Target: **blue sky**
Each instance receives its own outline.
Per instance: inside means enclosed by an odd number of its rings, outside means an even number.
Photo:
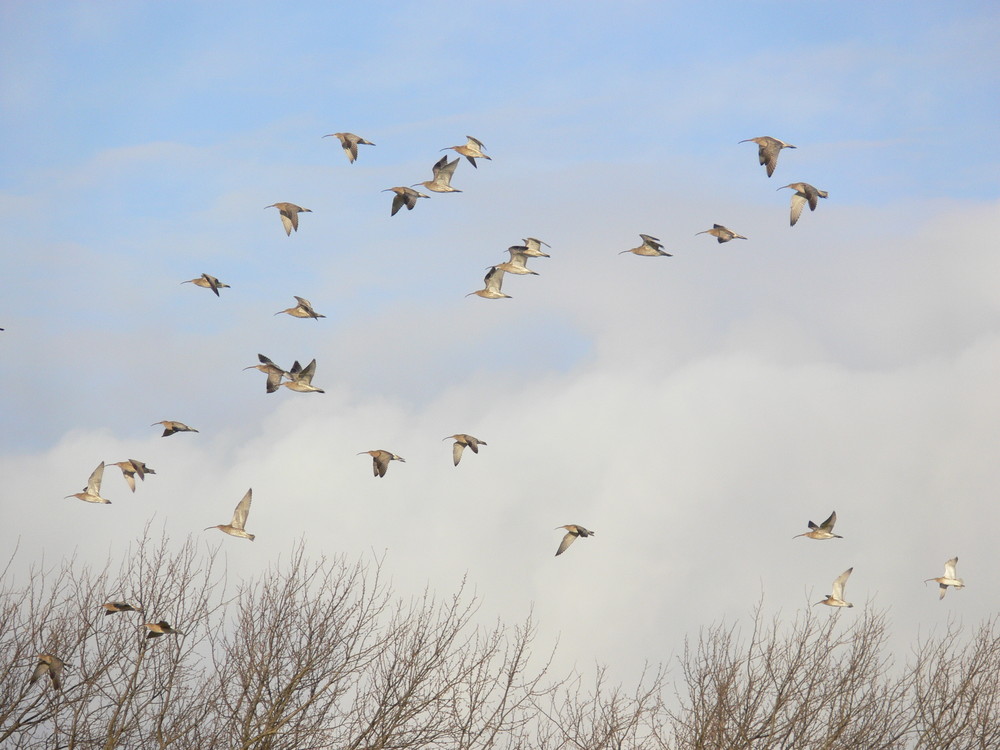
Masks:
[[[222,538],[234,570],[260,570],[303,534],[318,553],[384,551],[400,590],[451,590],[466,571],[492,613],[516,621],[534,602],[544,637],[560,641],[570,660],[665,661],[700,624],[745,615],[757,600],[786,612],[823,597],[836,574],[854,564],[849,595],[893,610],[901,641],[956,614],[969,624],[996,611],[998,559],[985,529],[1000,523],[995,501],[1000,365],[1000,277],[995,238],[999,229],[1000,13],[993,4],[579,3],[374,3],[370,4],[133,3],[0,5],[0,328],[4,367],[0,548],[54,523],[52,534],[21,548],[26,561],[74,547],[98,560],[149,523],[178,538],[223,520],[250,485],[257,542]],[[460,194],[439,195],[391,218],[389,187],[429,180],[431,164],[468,134],[483,140],[494,160],[455,172]],[[530,263],[540,276],[505,280],[509,301],[466,297],[509,246],[529,235],[550,243],[552,258]],[[142,459],[158,470],[132,497],[113,469],[105,477],[108,508],[68,501],[100,460]],[[248,370],[261,351],[282,365],[317,358],[319,394],[264,393],[262,374]],[[957,553],[969,587],[940,601],[920,584]],[[810,182],[831,195],[790,229],[786,182]],[[746,139],[763,134],[792,142],[769,180]],[[444,435],[468,431],[490,445],[453,468]],[[375,482],[358,450],[389,449],[408,459]],[[834,509],[844,541],[789,539]],[[552,560],[563,523],[582,523],[599,533]],[[620,256],[643,232],[660,238],[674,258]],[[374,142],[350,165],[330,132],[353,131]],[[286,238],[271,202],[309,206],[294,236]],[[310,298],[325,321],[273,317],[297,295]],[[699,232],[716,221],[751,238],[722,245]],[[183,282],[204,271],[231,285],[220,297]],[[202,431],[163,439],[150,422],[177,419]]]

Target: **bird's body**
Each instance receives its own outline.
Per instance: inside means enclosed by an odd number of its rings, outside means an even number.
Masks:
[[[458,146],[447,147],[440,150],[446,150],[450,149],[455,151],[461,155],[466,157],[469,162],[474,168],[478,168],[475,160],[481,158],[491,161],[491,157],[483,153],[485,146],[481,141],[471,136],[466,136],[467,140],[466,144]]]
[[[672,257],[671,253],[667,253],[663,250],[663,246],[658,239],[646,234],[640,234],[640,238],[644,241],[640,246],[619,252],[620,255],[629,252],[641,256],[653,257],[654,256],[663,256]]]
[[[297,295],[293,295],[298,302],[297,306],[277,312],[275,315],[284,314],[299,318],[311,318],[315,319],[324,318],[327,316],[316,313],[312,306],[310,301]]]
[[[528,237],[529,238],[522,238],[523,246],[516,246],[524,248],[520,251],[530,257],[549,257],[551,256],[541,250],[541,246],[551,247],[548,244],[536,238]]]
[[[416,204],[418,198],[430,198],[430,196],[419,192],[410,187],[398,186],[382,190],[382,192],[391,191],[395,193],[392,204],[391,216],[394,216],[404,205],[408,210],[412,210]]]
[[[279,389],[282,378],[288,375],[288,372],[278,366],[266,356],[259,353],[258,358],[261,364],[249,366],[242,369],[256,369],[267,375],[266,390],[267,393],[272,393]]]
[[[844,538],[832,532],[838,518],[834,510],[830,515],[823,523],[817,526],[810,520],[807,524],[811,531],[797,535],[792,538],[797,538],[803,536],[818,540],[822,540],[834,538]]]
[[[402,462],[406,462],[404,458],[385,450],[372,450],[360,452],[357,455],[369,454],[373,458],[373,473],[375,477],[384,477],[388,468],[389,462],[393,460]]]
[[[823,601],[816,603],[834,607],[853,607],[854,605],[844,600],[844,590],[847,580],[853,571],[853,567],[848,569],[835,579],[832,585],[832,593],[826,597]]]
[[[776,167],[778,156],[780,152],[783,148],[798,148],[795,146],[769,136],[741,140],[740,143],[747,142],[753,142],[759,145],[759,163],[766,167],[767,176],[771,177]]]
[[[304,368],[301,367],[298,361],[294,362],[292,368],[286,374],[291,379],[280,384],[291,390],[298,392],[313,392],[326,393],[323,389],[316,387],[311,384],[316,368],[316,360],[314,359]]]
[[[89,503],[108,504],[112,502],[99,494],[105,466],[103,460],[95,469],[89,477],[87,485],[83,491],[65,497],[74,497]]]
[[[791,197],[790,225],[794,226],[797,222],[801,214],[803,207],[808,203],[810,210],[814,211],[818,204],[818,198],[828,198],[828,192],[816,188],[808,183],[800,182],[795,182],[777,189],[792,188],[795,192]]]
[[[496,265],[495,268],[501,271],[518,275],[539,275],[538,273],[527,268],[526,266],[528,255],[522,251],[522,246],[510,246],[507,251],[510,255],[510,260]]]
[[[716,237],[718,243],[722,243],[727,242],[733,239],[747,239],[747,237],[736,233],[722,225],[714,224],[712,229],[702,231],[696,234],[706,233]]]
[[[964,581],[957,577],[956,569],[958,558],[957,556],[945,562],[945,571],[944,576],[935,578],[926,579],[924,582],[934,581],[938,583],[939,587],[939,600],[944,598],[950,585],[956,589],[965,587]]]
[[[170,634],[185,635],[182,632],[175,629],[165,620],[154,623],[148,622],[143,624],[149,631],[146,635],[146,639],[161,637],[161,636]]]
[[[434,192],[462,192],[462,191],[452,187],[450,183],[459,162],[457,158],[449,162],[445,155],[433,165],[432,170],[433,175],[431,180],[420,182],[410,187],[415,187],[419,184]]]
[[[295,204],[284,202],[278,202],[265,207],[265,208],[274,207],[278,209],[282,223],[287,235],[290,236],[293,230],[297,232],[298,228],[298,214],[302,212],[312,212],[311,209],[301,207]]]
[[[180,283],[191,283],[199,287],[211,289],[216,296],[220,296],[219,289],[224,288],[231,288],[230,285],[221,282],[215,277],[203,272],[200,277]]]
[[[485,442],[467,434],[457,434],[446,437],[442,440],[454,439],[453,450],[453,462],[456,467],[459,464],[464,448],[469,447],[474,453],[478,454],[480,445],[488,445]]]
[[[225,533],[230,535],[247,539],[251,541],[255,540],[255,535],[245,531],[245,527],[252,499],[252,487],[247,492],[236,507],[230,524],[219,525],[207,527],[205,530],[216,528]]]
[[[510,295],[504,294],[501,290],[503,278],[505,272],[498,266],[492,266],[484,278],[485,288],[471,292],[465,296],[476,295],[488,299],[510,298]]]
[[[576,524],[570,524],[556,527],[558,529],[565,529],[567,530],[554,556],[559,556],[579,537],[589,537],[596,533]]]
[[[135,492],[136,485],[135,480],[136,474],[143,481],[146,474],[156,474],[155,470],[145,465],[144,462],[133,459],[119,462],[109,463],[108,466],[117,466],[122,472],[124,477],[132,492]]]
[[[62,675],[66,664],[59,658],[52,654],[46,653],[38,654],[38,661],[29,680],[29,684],[34,684],[37,680],[46,675],[49,677],[51,686],[57,690],[61,690],[62,684]]]
[[[174,434],[178,432],[199,432],[197,429],[191,428],[184,424],[176,421],[162,420],[151,425],[151,426],[160,425],[164,426],[164,431],[161,437],[166,437]]]
[[[142,612],[142,608],[131,605],[125,602],[112,601],[103,604],[102,606],[106,611],[105,616],[111,615],[116,613],[129,611]]]
[[[358,156],[357,146],[360,144],[374,146],[375,144],[353,133],[332,133],[322,137],[336,137],[340,142],[344,151],[348,158],[350,163],[354,162]]]

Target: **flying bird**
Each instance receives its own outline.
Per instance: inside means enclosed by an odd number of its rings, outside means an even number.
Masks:
[[[244,370],[251,369],[257,369],[267,375],[266,388],[266,393],[273,393],[278,389],[284,376],[289,375],[286,371],[278,366],[266,356],[259,353],[258,358],[262,364],[245,367]]]
[[[393,460],[405,462],[405,459],[393,453],[383,450],[372,450],[357,453],[357,455],[369,454],[373,459],[373,473],[375,477],[384,477],[388,468],[389,462]]]
[[[350,163],[354,163],[358,156],[357,146],[360,144],[374,146],[375,144],[353,133],[335,133],[322,136],[325,137],[334,137],[338,138],[344,151],[348,158]]]
[[[146,474],[156,474],[155,470],[146,466],[144,462],[133,459],[119,462],[109,463],[108,466],[117,466],[121,471],[132,492],[135,492],[136,485],[135,480],[136,474],[143,481]]]
[[[445,440],[454,439],[453,450],[453,460],[455,467],[459,464],[464,448],[469,447],[474,453],[478,454],[480,445],[487,445],[487,443],[467,434],[456,434],[442,439]]]
[[[182,632],[175,629],[165,620],[154,623],[144,623],[145,627],[150,631],[146,635],[146,639],[161,637],[161,636],[170,634],[185,635]]]
[[[410,186],[414,187],[421,185],[434,192],[463,192],[452,187],[450,183],[458,163],[459,158],[449,162],[445,155],[432,166],[433,176],[431,180],[420,182]]]
[[[663,251],[663,246],[657,238],[644,234],[639,235],[643,242],[640,246],[619,252],[620,255],[629,252],[641,256],[663,256],[672,257],[672,254]]]
[[[822,540],[834,538],[844,538],[832,532],[838,518],[834,510],[829,517],[818,526],[810,520],[808,524],[810,531],[797,535],[792,538],[797,538],[803,536],[818,540]]]
[[[38,662],[29,680],[29,684],[33,684],[43,676],[48,675],[52,687],[57,690],[61,690],[62,686],[62,675],[65,667],[65,663],[53,654],[44,653],[38,655]]]
[[[939,585],[939,600],[944,598],[947,592],[948,587],[963,588],[965,587],[964,581],[956,576],[956,569],[958,558],[957,556],[945,561],[945,569],[944,576],[935,578],[926,579],[924,583],[931,581],[936,581]]]
[[[401,186],[403,187],[394,187],[382,190],[382,192],[391,191],[395,193],[392,204],[391,216],[394,216],[404,205],[408,210],[412,210],[416,204],[418,198],[430,198],[430,196],[419,192],[409,187]]]
[[[184,424],[176,421],[163,420],[152,424],[151,426],[160,425],[164,426],[164,431],[161,437],[166,437],[174,434],[178,432],[183,432],[187,431],[194,432],[199,432],[197,429],[191,428]]]
[[[103,460],[95,469],[89,477],[87,485],[83,491],[65,497],[74,497],[86,502],[102,504],[110,504],[111,501],[100,496],[100,489],[105,465]]]
[[[595,531],[590,531],[579,525],[574,524],[565,525],[555,528],[560,529],[566,529],[567,531],[563,538],[554,556],[558,556],[564,552],[578,537],[588,537],[594,535]]]
[[[323,389],[312,386],[311,382],[316,369],[316,360],[314,359],[303,369],[297,360],[294,362],[292,367],[286,374],[290,379],[280,384],[292,390],[298,392],[313,392],[326,393]]]
[[[245,538],[251,541],[255,540],[255,535],[245,531],[245,526],[249,511],[252,499],[252,487],[247,492],[236,507],[230,524],[226,524],[207,527],[205,530],[216,528],[225,533],[233,536]]]
[[[811,211],[815,210],[817,206],[819,198],[827,199],[828,195],[827,191],[822,191],[807,183],[801,182],[795,182],[779,188],[777,190],[788,188],[796,190],[791,199],[790,225],[794,226],[797,222],[801,214],[804,205],[808,202]]]
[[[106,611],[105,616],[111,615],[116,613],[129,611],[142,612],[142,608],[123,602],[112,601],[103,604],[102,606]]]
[[[760,137],[742,140],[738,143],[749,142],[753,142],[759,145],[759,163],[766,167],[767,176],[771,177],[775,169],[780,151],[784,148],[798,148],[795,146],[769,136]]]
[[[277,312],[275,315],[284,314],[299,318],[311,318],[315,319],[324,318],[327,316],[316,313],[312,306],[310,301],[297,295],[293,295],[298,302],[297,306]]]
[[[195,279],[185,281],[180,283],[192,283],[197,286],[211,289],[216,296],[220,297],[219,288],[231,288],[230,285],[222,283],[215,277],[203,272],[200,277]]]
[[[551,247],[546,243],[533,237],[523,238],[522,241],[525,249],[521,251],[529,257],[549,257],[551,256],[541,250],[541,246]]]
[[[285,202],[278,202],[265,207],[265,208],[274,207],[278,209],[282,223],[288,236],[289,236],[293,230],[297,232],[298,228],[298,214],[301,212],[312,212],[311,209],[301,207],[291,203]]]
[[[746,237],[736,233],[724,226],[717,224],[713,224],[713,228],[696,233],[695,237],[699,234],[706,233],[716,237],[719,244],[727,242],[733,239],[749,239]]]
[[[507,251],[510,255],[510,260],[496,265],[495,268],[501,271],[521,275],[539,275],[538,273],[527,268],[526,264],[528,257],[522,250],[525,246],[510,246]]]
[[[474,168],[478,168],[475,160],[481,158],[491,160],[491,157],[483,153],[485,146],[481,141],[471,136],[466,136],[467,140],[466,144],[458,146],[446,147],[441,151],[450,149],[466,157],[469,162]]]
[[[484,289],[468,293],[465,296],[475,295],[489,299],[510,298],[510,295],[504,294],[501,290],[504,272],[499,266],[492,266],[484,278],[485,285]]]
[[[847,581],[853,570],[853,566],[845,571],[835,579],[832,585],[832,593],[822,601],[815,604],[822,604],[834,607],[853,607],[854,605],[844,600],[844,589]]]

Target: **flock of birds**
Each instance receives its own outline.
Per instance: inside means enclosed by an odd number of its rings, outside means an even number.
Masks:
[[[550,258],[541,248],[549,244],[529,236],[508,249],[509,260],[490,266],[484,280],[484,288],[467,294],[489,299],[511,298],[501,290],[504,274],[539,275],[527,266],[529,258]],[[412,211],[418,199],[431,197],[414,189],[419,185],[436,194],[462,192],[450,185],[461,158],[450,160],[444,155],[432,166],[432,179],[407,186],[390,187],[382,192],[394,192],[390,216],[396,215],[402,207]],[[296,360],[287,371],[263,354],[258,354],[259,364],[244,367],[266,374],[266,391],[269,395],[283,386],[299,393],[325,393],[322,389],[311,384],[316,370],[315,358],[304,367]],[[805,205],[814,212],[820,198],[827,199],[828,193],[804,182],[794,182],[777,189],[791,189],[790,226],[797,224]],[[251,488],[236,505],[230,523],[210,526],[229,535],[254,541],[255,535],[245,530],[252,500]],[[781,150],[795,146],[770,136],[743,140],[758,145],[759,164],[765,167],[768,177],[773,176]],[[53,687],[60,690],[65,662],[50,652],[38,655],[38,661],[30,679],[31,684],[47,674]],[[93,471],[84,490],[67,496],[91,503],[110,504],[100,493],[105,465],[103,461]],[[298,231],[299,214],[312,211],[289,202],[277,202],[265,208],[277,208],[286,236]],[[156,472],[142,461],[130,459],[109,464],[120,468],[132,492],[136,490],[135,477],[142,480]],[[454,151],[478,169],[477,159],[491,160],[482,141],[468,135],[466,144],[441,148]],[[477,453],[487,443],[468,434],[458,433],[443,439],[453,441],[453,464],[457,467],[466,447]],[[387,450],[377,449],[357,453],[371,456],[375,478],[384,478],[392,461],[405,462],[404,458]],[[854,607],[844,597],[846,583],[854,567],[846,570],[833,581],[831,594],[818,603],[834,607]],[[640,233],[641,245],[619,252],[649,257],[669,256],[659,238]],[[821,525],[808,521],[809,531],[798,535],[817,540],[841,539],[833,530],[838,517],[834,511]],[[560,556],[579,538],[593,537],[596,533],[576,523],[555,527],[566,530],[554,555]],[[350,163],[358,159],[358,145],[376,145],[353,133],[341,132],[322,136],[338,138]],[[955,574],[958,557],[946,561],[944,576],[925,580],[938,582],[942,600],[949,587],[964,588],[964,582]],[[276,313],[312,320],[327,317],[316,312],[309,300],[295,295],[296,305]],[[200,277],[182,282],[211,290],[216,296],[229,285],[204,272]],[[173,634],[184,635],[164,620],[144,623],[147,639]],[[714,224],[712,228],[698,233],[714,236],[719,244],[746,237],[720,224]],[[162,437],[198,430],[174,420],[162,420],[153,424],[163,426]],[[112,601],[103,605],[108,615],[129,611],[143,613],[142,607],[125,602]]]

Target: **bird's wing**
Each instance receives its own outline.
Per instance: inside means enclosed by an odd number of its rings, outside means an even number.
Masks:
[[[794,226],[798,220],[806,203],[806,198],[797,192],[792,195],[791,202],[790,225]]]
[[[148,472],[144,462],[138,461],[134,459],[128,459],[128,463],[132,466],[133,471],[139,475],[140,479],[144,481],[145,473]]]
[[[780,144],[769,140],[760,144],[759,153],[760,164],[765,165],[768,177],[771,177],[776,167],[777,158],[781,149]]]
[[[373,470],[375,475],[383,478],[387,470],[390,458],[388,454],[383,451],[378,453],[377,455],[373,457]]]
[[[123,469],[123,476],[130,488],[133,493],[135,492],[136,485],[134,477],[134,473],[130,472],[125,472]]]
[[[397,193],[394,196],[392,204],[391,216],[394,216],[404,204],[408,204],[407,198],[403,194]],[[408,209],[413,207],[408,205]]]
[[[840,575],[833,583],[832,592],[832,596],[836,599],[843,601],[844,599],[844,590],[847,580],[853,571],[852,567]]]
[[[296,295],[292,296],[298,301],[299,305],[305,308],[311,308],[311,302],[306,299]]]
[[[459,463],[465,446],[463,443],[456,441],[453,445],[453,462],[456,467]]]
[[[505,271],[494,266],[487,274],[484,280],[487,288],[499,293],[501,290],[503,278]]]
[[[280,210],[280,217],[287,236],[288,235],[289,237],[294,227],[297,231],[297,214],[287,214],[284,210]]]
[[[274,393],[280,386],[283,372],[278,368],[268,369],[267,372],[266,393]]]
[[[578,535],[572,532],[567,532],[564,536],[562,540],[556,553],[556,557],[561,554],[574,542]]]
[[[487,148],[482,142],[475,138],[467,135],[467,146],[473,146],[480,150]]]
[[[99,495],[102,480],[105,466],[103,460],[92,473],[88,479],[87,490],[86,490],[88,494]]]
[[[344,150],[348,157],[350,162],[353,163],[356,159],[358,154],[357,149],[357,144],[358,142],[357,137],[350,137],[350,134],[346,134],[341,140]]]
[[[202,276],[209,285],[209,287],[213,292],[216,296],[220,296],[219,293],[219,280],[213,276],[203,273]]]
[[[818,204],[819,195],[817,190],[811,186],[806,186],[806,197],[808,201],[811,212],[815,210]]]
[[[37,664],[29,680],[29,684],[33,684],[41,677],[49,671],[49,667],[47,663],[40,660]]]
[[[314,358],[301,372],[296,380],[306,385],[310,385],[316,369],[316,361]]]
[[[830,515],[820,526],[820,528],[826,531],[832,531],[837,520],[837,516],[835,511],[830,514]]]
[[[958,558],[959,557],[955,557],[945,562],[945,577],[955,579],[953,578],[957,578],[956,569]]]
[[[248,489],[248,491],[236,507],[234,513],[231,524],[235,528],[240,529],[244,529],[250,508],[252,497],[252,489]]]
[[[478,445],[482,442],[475,438],[471,436],[466,436],[466,443],[474,453],[478,454]]]

